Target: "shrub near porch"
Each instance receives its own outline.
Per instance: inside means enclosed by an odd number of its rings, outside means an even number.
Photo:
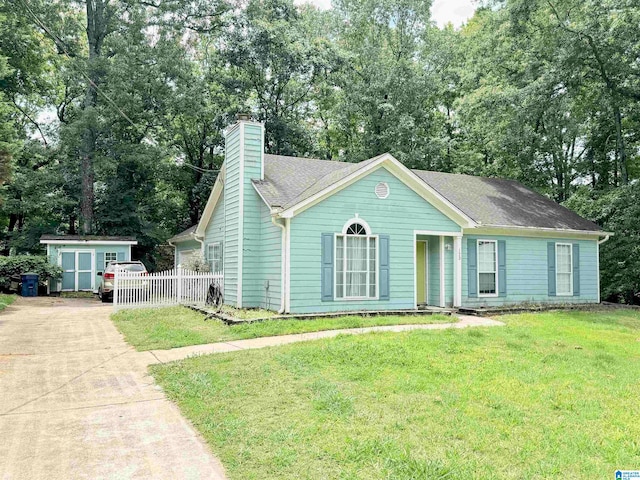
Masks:
[[[283,347],[205,356],[153,367],[154,376],[219,455],[231,479],[339,478],[344,479],[470,479],[613,478],[614,469],[640,466],[637,386],[640,381],[640,315],[636,312],[619,311],[614,313],[556,312],[500,317],[509,324],[502,328],[375,334],[296,344]]]

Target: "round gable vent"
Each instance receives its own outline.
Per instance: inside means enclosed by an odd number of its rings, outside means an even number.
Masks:
[[[376,185],[375,189],[375,193],[378,198],[382,199],[386,199],[389,195],[389,189],[388,184],[384,182],[381,182]]]

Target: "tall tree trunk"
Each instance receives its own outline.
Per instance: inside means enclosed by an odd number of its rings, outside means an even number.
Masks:
[[[627,160],[626,149],[622,129],[622,118],[619,105],[616,99],[614,99],[614,116],[616,135],[617,154],[620,169],[621,183],[624,185],[628,184],[628,179]]]
[[[81,224],[81,230],[84,235],[89,234],[93,231],[94,215],[94,165],[96,146],[96,114],[95,109],[97,105],[98,93],[97,89],[100,79],[100,64],[101,48],[107,32],[107,21],[106,10],[109,0],[86,0],[87,27],[86,31],[89,49],[89,53],[87,65],[87,84],[83,106],[85,126],[83,131],[80,151],[81,173],[81,194],[80,211],[82,219]]]

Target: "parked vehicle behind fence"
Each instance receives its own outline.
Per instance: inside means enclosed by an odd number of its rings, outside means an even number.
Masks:
[[[127,261],[119,262],[115,261],[110,263],[107,267],[104,273],[98,272],[98,275],[102,276],[101,282],[98,288],[98,295],[102,302],[109,302],[113,301],[113,294],[115,271],[118,270],[141,274],[141,276],[147,274],[146,268],[142,262],[138,261]],[[133,286],[140,290],[144,290],[148,283],[142,279]]]

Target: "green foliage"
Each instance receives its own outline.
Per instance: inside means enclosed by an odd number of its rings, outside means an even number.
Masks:
[[[7,290],[10,284],[12,276],[27,273],[35,273],[39,275],[39,281],[44,282],[50,278],[59,278],[63,275],[61,267],[51,264],[46,256],[22,255],[5,257],[0,255],[0,289]]]
[[[388,151],[410,168],[513,178],[560,202],[576,208],[610,230],[624,232],[632,211],[616,199],[635,200],[627,186],[640,179],[640,80],[636,61],[640,56],[640,6],[628,0],[487,0],[465,26],[437,28],[431,21],[429,0],[334,0],[332,9],[321,10],[289,0],[128,2],[123,0],[93,0],[93,5],[105,6],[105,16],[92,18],[100,31],[100,42],[87,27],[86,2],[0,2],[0,184],[0,252],[40,253],[39,236],[44,233],[77,233],[87,227],[96,234],[137,236],[136,255],[151,266],[167,263],[157,245],[198,221],[225,157],[222,131],[241,111],[266,124],[266,152],[356,162]],[[603,246],[603,295],[631,300],[637,291],[628,259],[634,256],[633,240],[620,234]],[[85,222],[80,206],[90,204],[91,222]],[[594,199],[592,206],[580,198]]]
[[[602,291],[601,293],[604,299],[632,304],[640,304],[640,221],[640,184],[636,183],[603,192],[582,188],[566,203],[568,207],[597,222],[606,230],[613,233],[612,237],[600,247],[601,256],[600,260]]]

